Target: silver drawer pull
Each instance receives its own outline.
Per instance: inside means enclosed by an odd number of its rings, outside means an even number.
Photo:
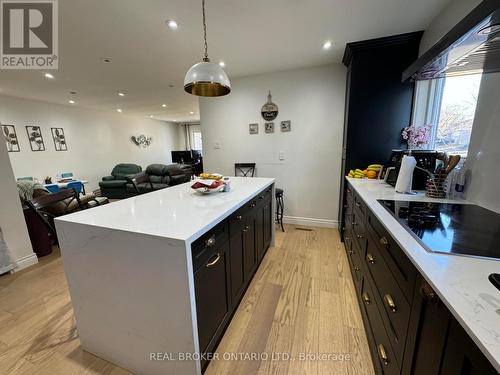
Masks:
[[[397,312],[397,307],[391,295],[389,294],[385,294],[384,297],[384,301],[392,312],[395,313]]]
[[[215,238],[215,234],[212,235],[212,236],[208,238],[205,242],[205,246],[207,247],[211,247],[211,246],[215,245],[216,240]]]
[[[352,250],[349,250],[348,253],[350,255],[352,255],[356,253]]]
[[[367,259],[370,264],[375,264],[376,260],[375,262],[375,259],[372,254],[368,253],[367,255]]]
[[[347,191],[347,193],[351,194],[352,192],[352,190],[348,188]]]
[[[350,240],[350,237],[349,236],[345,236],[345,240],[348,241]]]
[[[207,267],[211,267],[215,265],[220,259],[221,257],[220,253],[217,253],[214,260],[207,263],[206,266]]]
[[[389,359],[385,348],[383,344],[379,344],[378,347],[378,353],[381,360],[384,365],[387,366],[389,365]]]
[[[249,229],[250,227],[249,226],[245,226],[245,229],[244,227],[243,232],[245,232],[246,233]]]
[[[359,202],[355,202],[355,204],[358,208],[362,206],[361,205]]]
[[[356,271],[360,271],[360,268],[358,266],[354,266],[354,270]]]
[[[236,220],[239,221],[243,220],[242,219],[242,217],[243,216],[240,215],[236,216]]]
[[[359,239],[365,238],[364,237],[364,236],[360,234],[358,234],[355,236]]]

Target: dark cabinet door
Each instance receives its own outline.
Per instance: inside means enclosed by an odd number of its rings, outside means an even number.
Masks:
[[[230,245],[230,273],[231,295],[232,306],[236,306],[239,301],[240,300],[245,289],[244,253],[245,243],[245,236],[243,231],[245,224],[243,220],[243,212],[238,212],[230,218],[230,237],[229,241]]]
[[[251,279],[254,272],[257,266],[256,245],[256,218],[255,211],[251,210],[247,216],[243,230],[244,238],[244,271],[245,283],[248,283]]]
[[[198,329],[200,352],[208,352],[212,350],[224,328],[225,322],[229,317],[230,313],[230,300],[228,283],[228,261],[227,256],[228,244],[227,241],[224,245],[217,249],[211,251],[212,253],[206,262],[203,263],[194,273]]]
[[[269,200],[264,203],[263,210],[263,239],[264,241],[263,252],[264,254],[269,247],[271,242],[272,232],[272,202]],[[262,256],[264,255],[263,253]]]
[[[464,375],[496,375],[498,373],[468,335],[457,321],[453,319],[450,326],[450,329],[444,354],[441,375],[453,375],[457,374]]]
[[[265,249],[264,246],[264,222],[263,205],[262,201],[254,208],[255,226],[255,241],[256,255],[257,261],[259,264],[262,258],[263,258]]]

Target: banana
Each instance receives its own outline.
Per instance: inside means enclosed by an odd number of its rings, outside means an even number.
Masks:
[[[373,164],[369,165],[367,169],[370,170],[380,170],[382,167],[382,165],[378,164]]]

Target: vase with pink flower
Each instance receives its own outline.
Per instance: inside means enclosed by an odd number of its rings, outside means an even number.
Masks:
[[[426,146],[430,142],[433,124],[426,124],[426,125],[418,126],[410,125],[404,128],[401,133],[402,138],[407,144],[408,150],[408,154],[411,155],[413,149],[419,149],[423,146]]]
[[[402,159],[395,187],[396,192],[404,194],[415,194],[412,189],[413,172],[415,168],[418,168],[416,159],[412,155],[412,150],[420,148],[423,145],[427,145],[431,136],[432,125],[425,125],[418,127],[410,125],[404,128],[401,133],[402,139],[407,142],[408,148],[408,155],[405,155]]]

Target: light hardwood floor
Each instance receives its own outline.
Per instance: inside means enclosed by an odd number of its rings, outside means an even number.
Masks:
[[[276,246],[269,249],[218,347],[220,360],[212,361],[207,370],[206,375],[233,374],[370,374],[374,373],[359,309],[345,254],[336,229],[314,228],[310,231],[300,230],[293,226],[286,226],[286,233],[277,230]],[[124,375],[130,373],[83,351],[80,347],[61,259],[57,252],[42,259],[38,265],[16,274],[0,277],[0,374],[43,375],[97,374]],[[256,360],[223,360],[225,353],[256,353],[261,357]],[[322,354],[330,356],[349,355],[348,360],[302,360],[305,355]],[[286,353],[282,360],[271,353]]]

